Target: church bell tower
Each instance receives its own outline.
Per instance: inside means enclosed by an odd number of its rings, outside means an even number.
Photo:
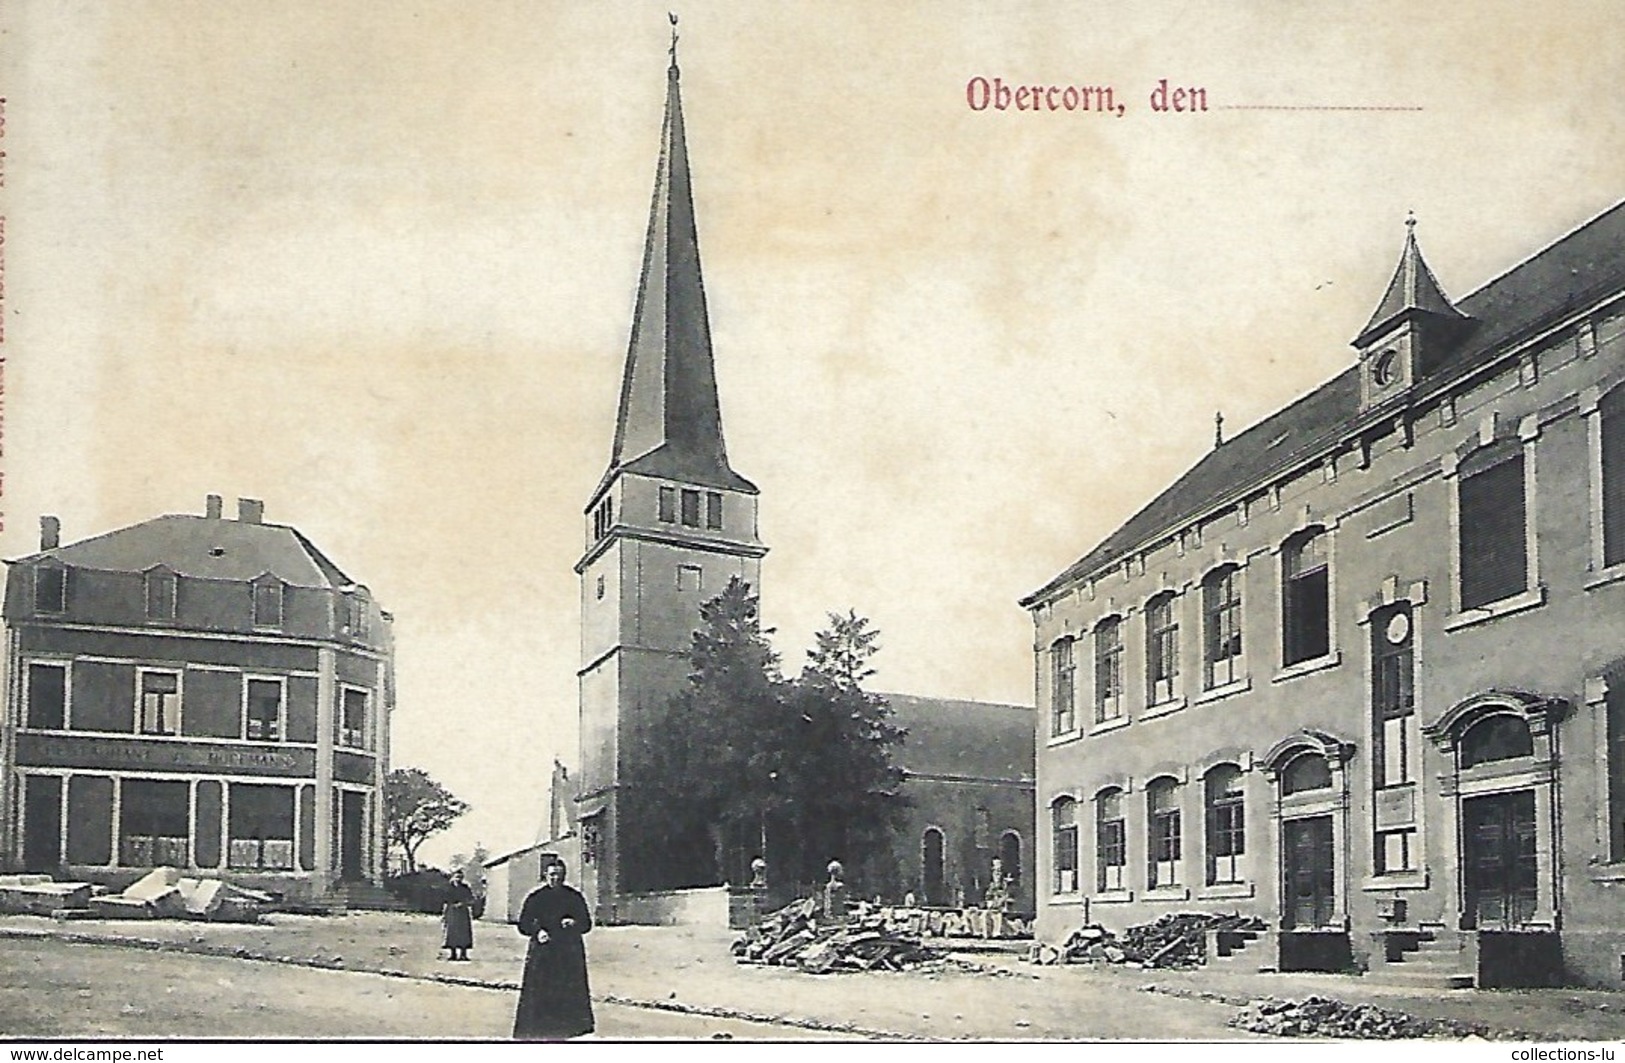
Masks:
[[[757,487],[731,469],[724,444],[686,148],[674,29],[659,159],[609,466],[584,509],[586,549],[575,567],[581,586],[581,664],[579,676],[580,766],[577,812],[582,844],[581,886],[598,919],[616,921],[619,898],[628,893],[663,888],[664,862],[650,828],[659,810],[643,807],[637,779],[629,776],[629,756],[647,719],[687,684],[692,636],[700,623],[700,606],[737,577],[759,591],[760,560],[766,552],[757,533]]]

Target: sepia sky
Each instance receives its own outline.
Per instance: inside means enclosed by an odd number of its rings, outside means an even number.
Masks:
[[[679,53],[701,246],[730,459],[762,489],[763,610],[792,671],[827,611],[856,608],[884,632],[879,689],[1031,703],[1031,626],[1016,602],[1086,551],[1210,447],[1216,408],[1232,434],[1340,371],[1398,261],[1406,212],[1446,293],[1459,298],[1625,196],[1625,66],[1615,1],[1419,8],[1413,3],[684,3]],[[536,838],[552,756],[576,763],[577,560],[584,545],[583,504],[606,467],[656,159],[670,4],[647,2],[248,0],[10,1],[0,15],[5,167],[4,557],[32,552],[40,513],[59,514],[67,542],[168,512],[201,512],[206,493],[265,499],[268,520],[298,526],[396,615],[399,684],[393,763],[428,769],[475,809],[425,853],[515,848]],[[1125,114],[970,109],[966,81],[977,76],[1023,84],[1111,87]],[[1206,114],[1153,113],[1147,96],[1158,81],[1206,89]]]

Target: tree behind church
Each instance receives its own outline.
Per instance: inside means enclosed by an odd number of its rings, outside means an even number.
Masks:
[[[857,614],[831,615],[831,626],[820,634],[801,678],[785,682],[750,587],[737,579],[701,609],[702,626],[692,637],[690,682],[636,738],[640,823],[656,866],[635,875],[641,889],[748,881],[751,856],[764,855],[777,882],[816,882],[829,858],[859,862],[871,847],[880,846],[902,801],[896,793],[902,778],[890,755],[904,734],[891,724],[884,700],[862,690],[879,637]]]

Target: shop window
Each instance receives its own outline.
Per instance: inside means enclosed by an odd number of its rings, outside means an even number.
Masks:
[[[229,866],[234,869],[261,870],[293,870],[294,863],[294,788],[287,786],[232,783],[229,789]]]
[[[119,821],[120,831],[120,865],[132,867],[168,866],[185,867],[190,865],[189,853],[190,821],[189,785],[184,782],[141,779],[124,779],[121,784]]]

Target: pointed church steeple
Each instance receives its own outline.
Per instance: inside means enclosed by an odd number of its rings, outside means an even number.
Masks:
[[[682,111],[674,27],[661,144],[634,319],[623,377],[611,462],[605,482],[619,470],[756,494],[755,486],[732,470],[727,457],[717,391]]]
[[[1450,302],[1422,256],[1415,234],[1416,218],[1412,215],[1406,219],[1407,230],[1399,264],[1373,315],[1354,341],[1362,362],[1362,407],[1386,402],[1391,397],[1407,390],[1446,358],[1473,323]]]

